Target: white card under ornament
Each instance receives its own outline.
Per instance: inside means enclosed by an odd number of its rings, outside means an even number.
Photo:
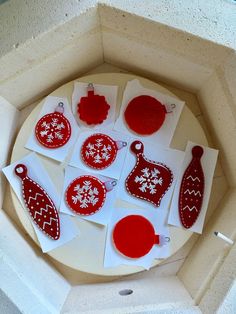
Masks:
[[[76,216],[78,219],[82,219],[97,223],[103,225],[107,225],[107,224],[110,220],[111,215],[113,210],[114,204],[116,198],[117,188],[116,186],[110,191],[106,193],[106,198],[104,203],[101,209],[93,214],[88,216],[76,214],[72,211],[71,211],[66,202],[65,197],[65,192],[70,183],[75,179],[80,176],[85,175],[91,175],[97,178],[102,182],[112,181],[113,179],[99,175],[95,175],[81,169],[76,168],[68,166],[65,169],[65,175],[63,189],[61,198],[60,211],[61,212],[72,216]]]
[[[37,183],[42,186],[53,201],[57,209],[59,209],[60,201],[60,197],[51,180],[36,154],[32,153],[2,169],[10,184],[22,205],[27,214],[28,218],[30,221],[33,227],[43,252],[45,253],[64,245],[68,242],[75,238],[79,233],[77,226],[72,222],[71,218],[66,215],[59,213],[60,221],[60,237],[57,241],[50,238],[39,229],[34,223],[31,218],[25,205],[24,200],[22,194],[21,181],[15,174],[14,170],[16,165],[20,163],[25,165],[28,169],[28,176]]]
[[[106,241],[105,247],[104,262],[104,268],[114,267],[122,265],[139,266],[148,269],[152,266],[154,259],[159,258],[167,258],[170,254],[170,244],[168,243],[162,246],[154,245],[153,246],[149,253],[142,257],[136,259],[132,258],[128,258],[119,253],[114,246],[112,238],[113,230],[117,222],[123,218],[129,215],[141,215],[150,221],[153,226],[155,230],[155,234],[161,235],[165,237],[169,237],[169,229],[166,223],[166,213],[163,211],[157,214],[155,210],[151,209],[149,210],[137,209],[115,208],[113,212],[112,216],[107,228]]]
[[[135,136],[139,136],[141,140],[147,138],[151,141],[156,142],[162,145],[169,146],[171,142],[173,136],[178,122],[184,105],[184,102],[178,99],[157,91],[145,88],[140,83],[138,79],[133,80],[128,82],[124,91],[119,117],[116,121],[114,128],[115,130],[126,133],[133,137]],[[159,130],[150,135],[144,135],[146,136],[139,135],[132,131],[127,125],[124,118],[124,113],[129,102],[134,98],[141,95],[146,95],[151,96],[155,98],[168,107],[170,107],[173,103],[175,106],[172,113],[166,114],[165,120],[163,124]]]
[[[42,109],[35,122],[31,132],[30,136],[27,141],[25,147],[36,152],[60,162],[64,161],[70,150],[76,141],[79,132],[79,128],[73,115],[67,98],[63,98],[51,96],[48,96],[45,100]],[[71,127],[71,134],[70,138],[66,144],[58,148],[53,149],[45,147],[38,142],[35,133],[35,127],[40,118],[47,114],[54,112],[59,102],[62,102],[64,105],[64,111],[63,115],[69,120]]]
[[[94,89],[94,93],[97,95],[104,96],[106,100],[106,101],[110,106],[110,110],[109,108],[107,119],[103,121],[103,123],[95,125],[91,125],[91,126],[87,124],[79,118],[79,116],[77,112],[77,108],[80,101],[81,97],[87,97],[87,93],[88,83],[78,82],[74,82],[74,89],[72,95],[72,110],[75,117],[81,129],[98,129],[100,128],[113,129],[115,121],[116,111],[116,106],[118,90],[118,86],[106,85],[97,84],[93,84]]]
[[[119,179],[125,160],[128,148],[129,138],[126,134],[119,132],[114,131],[110,130],[100,129],[95,131],[87,131],[81,132],[75,145],[72,154],[70,162],[69,160],[69,165],[76,167],[91,173],[92,174],[100,174],[112,178]],[[83,144],[86,139],[90,136],[97,133],[105,134],[111,137],[115,141],[123,141],[127,143],[127,146],[117,151],[117,155],[115,160],[111,165],[104,169],[98,170],[92,168],[86,165],[82,160],[80,151]]]
[[[186,230],[192,231],[190,232],[202,233],[205,218],[209,201],[214,173],[218,154],[218,150],[213,149],[208,147],[197,144],[189,141],[186,148],[185,155],[183,162],[181,166],[179,176],[177,180],[172,200],[168,219],[168,223],[170,224],[184,229],[182,225],[179,216],[179,210],[178,205],[180,188],[183,176],[185,171],[192,159],[192,148],[197,145],[201,146],[203,148],[204,152],[201,158],[201,163],[204,175],[204,193],[201,211],[196,221],[192,227]]]
[[[173,180],[171,186],[165,194],[162,199],[159,207],[157,207],[153,204],[149,202],[136,197],[128,193],[126,189],[125,182],[130,173],[136,164],[137,159],[134,153],[130,149],[130,145],[129,146],[121,176],[119,181],[117,197],[123,200],[133,204],[141,207],[150,209],[155,208],[158,210],[163,210],[168,211],[169,206],[180,167],[183,161],[184,156],[184,152],[175,149],[167,148],[157,144],[156,142],[151,142],[141,139],[144,146],[144,156],[148,159],[152,161],[159,162],[165,164],[172,172],[173,176]],[[130,144],[134,141],[140,139],[136,138],[132,138],[130,141]],[[152,193],[151,189],[147,188],[147,193]],[[143,183],[140,180],[140,189]],[[151,177],[151,171],[150,174]]]

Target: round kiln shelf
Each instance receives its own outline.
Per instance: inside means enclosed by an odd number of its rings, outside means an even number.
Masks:
[[[132,274],[144,269],[140,267],[122,266],[107,269],[103,267],[104,243],[105,245],[106,228],[100,226],[87,221],[76,221],[80,230],[80,235],[76,238],[67,244],[48,253],[52,257],[59,262],[67,266],[77,270],[94,274],[110,276]],[[207,139],[198,121],[189,109],[185,106],[182,113],[172,141],[171,147],[184,150],[188,139],[203,145],[207,145]],[[143,86],[161,92],[168,94],[176,98],[171,92],[159,85],[149,80],[134,75],[119,73],[104,73],[86,76],[77,79],[82,82],[90,82],[109,85],[119,85],[118,104],[118,110],[121,104],[122,96],[127,81],[138,78]],[[33,127],[37,120],[37,117],[42,107],[44,100],[42,100],[31,113],[22,126],[17,137],[12,153],[11,162],[15,161],[30,153],[24,146]],[[63,171],[64,165],[57,162],[44,156],[38,155],[60,193],[63,183]],[[12,200],[18,216],[23,226],[32,239],[38,244],[36,236],[27,213],[22,207],[19,201],[11,189]],[[191,232],[170,226],[171,242],[171,255],[181,248],[191,236]],[[67,97],[71,103],[71,97],[73,89],[73,81],[62,86],[50,94],[52,96]],[[126,207],[136,207],[120,200],[117,200],[115,206]],[[157,260],[152,264],[154,266],[162,262],[162,260]]]

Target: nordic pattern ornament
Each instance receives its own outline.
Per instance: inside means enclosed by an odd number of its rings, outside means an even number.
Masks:
[[[74,213],[82,215],[91,215],[95,213],[100,210],[103,206],[106,199],[106,193],[113,189],[116,184],[116,181],[109,181],[104,183],[97,178],[93,176],[87,175],[83,175],[78,177],[71,182],[67,188],[65,192],[65,199],[68,206]]]
[[[44,115],[37,123],[35,129],[35,134],[36,138],[40,144],[47,148],[54,149],[64,146],[69,140],[71,135],[71,127],[70,123],[63,113],[64,111],[64,103],[60,102],[54,112],[49,114]]]
[[[200,213],[202,205],[204,193],[204,185],[205,180],[204,178],[204,174],[201,163],[201,158],[204,152],[202,147],[198,146],[194,146],[192,150],[192,159],[189,165],[186,169],[183,176],[181,183],[179,195],[179,212],[180,220],[183,226],[188,229],[192,227],[196,221]]]
[[[37,183],[27,176],[27,167],[23,164],[18,164],[15,168],[15,174],[21,179],[22,187],[22,193],[25,204],[34,222],[37,226],[40,229],[48,236],[54,240],[58,240],[60,236],[60,221],[57,209],[56,209],[55,205],[49,196],[43,188]]]
[[[113,230],[112,236],[113,244],[118,251],[120,253],[126,257],[135,259],[136,258],[140,258],[148,254],[151,250],[154,245],[163,245],[170,240],[169,238],[156,234],[153,226],[149,220],[144,217],[140,215],[128,215],[117,222]]]
[[[150,202],[156,206],[160,206],[161,201],[164,196],[170,187],[173,180],[173,176],[172,172],[165,164],[149,160],[145,157],[143,153],[144,149],[143,143],[139,141],[134,141],[131,145],[131,151],[136,155],[137,161],[135,166],[125,181],[127,192],[136,197],[144,200]]]
[[[100,133],[96,133],[96,134],[89,136],[84,142],[81,148],[81,157],[84,163],[90,167],[99,170],[104,169],[108,167],[115,161],[117,154],[118,150],[128,145],[127,143],[122,141],[115,141],[110,137],[104,134]]]

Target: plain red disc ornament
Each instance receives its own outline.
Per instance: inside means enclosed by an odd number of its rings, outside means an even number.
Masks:
[[[167,111],[165,106],[155,98],[150,96],[145,95],[141,95],[132,99],[128,104],[124,113],[125,120],[130,129],[136,133],[140,135],[148,135],[152,134],[160,129],[164,122]]]
[[[123,147],[127,146],[127,143],[122,141],[115,141],[110,137],[104,134],[100,133],[95,133],[97,134],[92,135],[86,139],[81,148],[81,156],[84,163],[90,167],[98,170],[105,169],[113,163],[116,158],[118,150]]]
[[[101,209],[105,201],[106,197],[106,193],[110,191],[116,185],[116,181],[109,181],[104,183],[97,178],[93,176],[87,175],[83,175],[78,177],[71,182],[67,188],[65,194],[65,198],[66,202],[71,210],[77,214],[84,215],[91,215],[95,213]]]
[[[132,258],[140,258],[144,256],[149,253],[152,248],[154,244],[160,244],[160,236],[155,234],[155,231],[153,226],[148,219],[140,215],[130,215],[121,219],[115,226],[113,230],[113,242],[117,250],[122,254],[127,257]]]
[[[18,164],[15,168],[15,173],[22,181],[22,193],[25,204],[34,222],[37,226],[40,229],[48,236],[54,240],[59,239],[60,235],[60,222],[58,212],[53,202],[49,196],[43,188],[37,183],[27,176],[27,167],[23,164]]]
[[[60,102],[54,112],[49,114],[44,115],[37,123],[35,129],[35,134],[36,138],[40,144],[47,148],[54,149],[64,146],[69,140],[71,135],[71,127],[70,123],[63,113],[64,111],[64,103]]]
[[[189,165],[186,169],[183,176],[180,188],[179,197],[179,214],[182,225],[186,228],[191,228],[196,221],[200,213],[202,205],[204,193],[204,174],[201,163],[201,158],[204,152],[203,148],[199,146],[194,146],[192,150],[192,159]]]
[[[105,120],[107,119],[108,113],[110,106],[106,101],[105,97],[100,95],[95,95],[94,92],[94,88],[92,83],[91,82],[88,86],[88,93],[86,97],[81,97],[80,101],[77,108],[78,108],[77,111],[80,119],[85,122],[89,125],[93,125],[100,124]]]
[[[161,201],[165,194],[168,190],[172,183],[173,179],[173,175],[171,170],[164,164],[150,160],[145,157],[143,153],[144,149],[143,143],[139,141],[134,141],[131,145],[131,151],[136,155],[137,161],[135,166],[129,175],[126,180],[126,188],[128,192],[132,195],[136,197],[144,200],[150,202],[156,206],[159,206]]]

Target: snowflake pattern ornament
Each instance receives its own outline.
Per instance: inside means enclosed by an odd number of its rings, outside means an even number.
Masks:
[[[86,97],[81,97],[80,101],[77,107],[77,112],[80,119],[85,122],[89,125],[93,125],[100,124],[105,120],[107,119],[108,113],[110,106],[106,101],[105,97],[100,95],[95,95],[94,92],[94,87],[92,83],[91,82],[88,86],[87,93],[88,93]]]
[[[202,205],[204,193],[204,173],[201,164],[201,158],[204,152],[202,147],[198,146],[194,146],[192,150],[192,159],[189,165],[185,171],[182,179],[180,188],[179,197],[179,212],[180,220],[183,226],[188,229],[192,227],[196,221],[200,213]]]
[[[60,236],[60,222],[58,212],[53,202],[49,196],[43,188],[37,183],[27,176],[27,167],[23,164],[18,164],[15,168],[15,174],[21,179],[22,187],[22,193],[25,204],[34,222],[37,226],[40,229],[48,236],[54,240],[58,240]]]
[[[107,192],[111,191],[116,184],[116,180],[106,182],[104,183],[97,178],[93,176],[88,175],[84,175],[77,178],[70,183],[66,190],[65,195],[65,199],[68,206],[71,210],[77,214],[84,215],[91,215],[95,213],[101,209],[105,201]]]
[[[63,115],[64,109],[64,103],[60,102],[54,112],[49,114],[44,115],[37,123],[35,129],[35,134],[36,138],[40,144],[47,148],[54,149],[61,147],[66,144],[69,140],[71,135],[71,127],[70,123],[67,118]]]
[[[136,197],[152,203],[153,204],[158,207],[162,199],[168,190],[172,183],[173,179],[173,175],[171,170],[167,166],[163,164],[158,162],[152,161],[146,158],[143,153],[144,149],[143,143],[139,141],[134,141],[131,145],[131,151],[136,155],[137,161],[135,166],[125,181],[127,192]]]
[[[105,134],[97,133],[92,135],[86,139],[81,148],[81,157],[85,164],[94,169],[100,170],[108,167],[115,161],[117,154],[118,150],[123,148],[123,147],[127,146],[127,143],[122,141],[115,141],[110,137]]]
[[[120,253],[126,257],[135,259],[140,258],[148,254],[152,250],[153,245],[157,245],[161,246],[166,244],[170,239],[162,235],[156,234],[153,226],[150,221],[146,218],[140,215],[130,215],[123,218],[117,222],[113,230],[112,239],[115,247],[118,251]]]

